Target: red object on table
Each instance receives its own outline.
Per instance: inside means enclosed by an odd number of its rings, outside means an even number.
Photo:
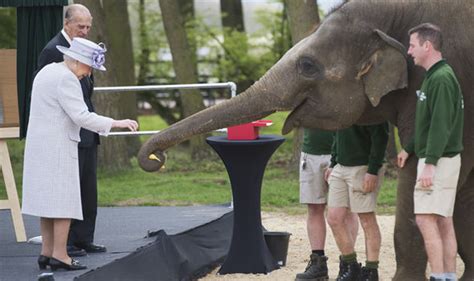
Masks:
[[[252,122],[238,125],[229,127],[227,130],[227,138],[230,140],[254,140],[258,138],[259,134],[259,129],[260,127],[264,127],[272,125],[272,121],[270,120],[259,120]]]

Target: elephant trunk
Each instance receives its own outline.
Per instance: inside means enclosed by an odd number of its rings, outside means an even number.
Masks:
[[[288,106],[283,106],[281,99],[276,93],[270,93],[267,86],[277,82],[267,76],[267,79],[262,79],[252,86],[245,92],[229,100],[220,103],[188,117],[174,124],[151,137],[141,148],[138,154],[138,162],[141,168],[148,172],[157,171],[162,167],[166,159],[164,151],[169,148],[196,135],[212,131],[218,129],[253,121],[264,117],[278,110],[288,110]]]

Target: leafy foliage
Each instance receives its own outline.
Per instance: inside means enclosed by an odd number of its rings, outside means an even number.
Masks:
[[[197,47],[199,83],[230,81],[239,84],[239,93],[262,76],[290,47],[289,29],[284,10],[277,11],[271,10],[262,10],[257,12],[256,18],[262,27],[257,33],[250,34],[232,29],[210,26],[206,17],[187,16],[186,27],[189,40]],[[174,84],[174,73],[171,56],[162,24],[162,19],[156,1],[143,0],[145,6],[143,28],[147,34],[134,35],[135,46],[141,46],[135,49],[136,61],[141,61],[140,68],[144,68],[146,72],[139,84]],[[149,92],[141,94],[140,99],[150,104],[156,112],[169,124],[173,123],[181,118],[179,110],[180,102],[176,91],[170,91],[166,93]],[[203,95],[207,98],[218,98],[230,96],[228,90],[202,90]],[[139,11],[140,6],[136,4],[131,4],[132,9]],[[147,53],[145,60],[142,56],[144,49]]]
[[[16,8],[0,8],[0,49],[12,49],[16,48]]]
[[[196,22],[198,26],[195,30],[199,35],[199,39],[198,44],[209,50],[207,56],[206,62],[214,62],[200,69],[208,67],[213,78],[215,78],[219,81],[233,81],[238,84],[243,81],[256,81],[273,65],[278,61],[281,57],[290,47],[291,42],[289,36],[288,26],[284,11],[258,10],[255,16],[262,28],[256,32],[251,34],[244,32],[240,32],[234,29],[208,26],[203,19],[197,19]],[[238,89],[241,91],[246,89]]]
[[[139,62],[142,49],[147,49],[149,53],[147,60],[149,71],[146,76],[147,82],[154,82],[158,84],[163,83],[168,83],[171,78],[174,77],[174,72],[171,60],[164,61],[160,58],[169,56],[169,49],[162,21],[161,13],[159,12],[158,1],[144,0],[144,26],[146,41],[143,43],[143,37],[137,32],[139,29],[139,22],[135,23],[136,26],[132,26],[132,32],[135,54],[134,52],[135,61]],[[140,8],[138,3],[132,2],[129,7],[137,13],[139,8]]]

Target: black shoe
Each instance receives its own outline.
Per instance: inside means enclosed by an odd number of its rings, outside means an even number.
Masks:
[[[88,253],[100,253],[108,251],[104,245],[102,245],[91,243],[86,244],[76,243],[75,246],[84,250]]]
[[[67,254],[71,257],[78,257],[87,255],[87,252],[83,249],[70,245],[68,245],[67,248]]]
[[[38,258],[37,262],[40,270],[44,270],[49,265],[50,261],[50,257],[44,256],[45,255],[40,255]]]
[[[340,255],[339,258],[339,272],[337,278],[339,278],[340,277],[342,273],[344,273],[346,265],[345,267],[345,264],[342,259],[342,255]]]
[[[379,270],[370,268],[364,267],[362,267],[360,275],[358,280],[361,281],[377,281],[379,280],[378,275],[378,271]]]
[[[79,270],[86,269],[87,267],[83,265],[78,261],[73,259],[71,259],[71,264],[67,264],[54,258],[51,258],[50,261],[50,266],[52,271],[56,271],[58,269],[64,269],[69,271],[74,270]]]
[[[336,281],[358,281],[361,269],[361,264],[356,262],[348,263],[346,263],[341,260],[339,276],[336,279]]]
[[[316,254],[311,254],[308,264],[303,273],[297,273],[295,281],[325,281],[329,279],[328,275],[327,260],[328,258],[325,256],[320,256]]]

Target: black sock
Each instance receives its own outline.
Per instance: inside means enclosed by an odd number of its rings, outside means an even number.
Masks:
[[[325,256],[325,251],[323,250],[312,250],[312,254],[315,254],[319,256]]]

